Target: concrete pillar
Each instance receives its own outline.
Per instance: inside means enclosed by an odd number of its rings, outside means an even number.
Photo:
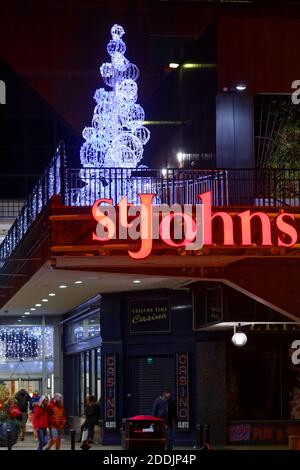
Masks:
[[[217,168],[253,168],[255,164],[254,139],[254,113],[253,96],[244,92],[236,92],[234,93],[218,93],[216,100],[216,158]]]
[[[202,341],[197,343],[196,351],[197,363],[197,422],[210,424],[211,428],[210,436],[212,445],[221,445],[226,443],[226,359],[225,355],[226,351],[224,341]]]
[[[63,329],[63,325],[60,325],[61,317],[53,317],[54,337],[54,388],[53,386],[54,393],[58,392],[59,393],[63,393],[63,358],[61,346],[62,342],[61,340]]]

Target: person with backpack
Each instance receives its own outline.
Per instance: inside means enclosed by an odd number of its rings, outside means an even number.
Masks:
[[[25,438],[26,425],[28,418],[28,405],[30,401],[31,398],[29,394],[26,390],[22,388],[16,393],[15,397],[15,401],[17,404],[22,414],[21,429],[20,435],[20,439],[22,442]]]

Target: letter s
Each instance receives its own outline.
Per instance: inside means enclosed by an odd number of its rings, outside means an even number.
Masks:
[[[292,353],[291,360],[294,365],[296,365],[300,364],[300,340],[294,340],[291,346],[292,349],[297,349]]]
[[[292,220],[294,223],[295,219],[295,215],[294,214],[286,213],[282,213],[277,217],[276,222],[277,228],[284,234],[289,236],[290,237],[290,241],[289,243],[285,243],[285,242],[281,240],[280,236],[278,236],[278,246],[287,247],[291,247],[297,243],[297,240],[298,236],[296,228],[289,223],[284,221],[284,218],[288,218]]]
[[[114,238],[116,231],[115,214],[115,210],[112,205],[113,201],[110,199],[103,198],[95,201],[92,208],[92,213],[93,217],[98,223],[96,229],[96,233],[93,232],[93,240],[96,240],[104,242]],[[100,207],[102,202],[109,204],[109,206]]]

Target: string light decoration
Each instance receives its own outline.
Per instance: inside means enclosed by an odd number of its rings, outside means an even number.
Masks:
[[[44,335],[42,326],[35,326],[15,327],[5,326],[0,328],[0,361],[27,359],[42,359],[43,355],[43,336],[44,338],[44,345],[45,349],[44,354],[46,359],[53,358],[53,327],[44,327]]]
[[[114,173],[115,177],[111,180],[109,171],[100,168],[120,168],[133,169],[137,167],[143,156],[144,147],[150,139],[150,131],[144,126],[145,116],[143,108],[137,103],[138,95],[138,87],[136,83],[139,76],[139,68],[125,57],[126,45],[122,38],[125,32],[122,26],[116,24],[111,27],[111,38],[107,45],[107,51],[112,61],[101,64],[100,73],[103,81],[111,90],[100,88],[96,90],[94,97],[96,104],[93,115],[91,127],[84,127],[82,134],[85,141],[80,150],[80,160],[83,167],[79,175],[85,185],[79,192],[77,201],[78,205],[90,203],[97,197],[104,197],[108,193],[118,197],[129,193],[132,185],[130,185],[131,171],[126,171],[126,181],[123,181],[122,171]],[[118,188],[115,187],[117,178],[122,179],[122,184],[118,184]]]

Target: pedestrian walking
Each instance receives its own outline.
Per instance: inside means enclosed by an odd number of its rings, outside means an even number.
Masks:
[[[20,428],[21,428],[20,436],[20,440],[23,441],[25,438],[26,425],[28,418],[28,405],[30,401],[31,398],[29,394],[26,390],[22,388],[17,392],[15,396],[15,400],[22,414],[22,419]]]
[[[48,401],[49,401],[47,396],[42,395],[37,403],[36,401],[35,403],[33,417],[33,425],[38,437],[39,444],[37,450],[42,450],[47,445],[48,439],[47,435],[48,421]]]
[[[29,419],[31,423],[33,428],[33,432],[35,439],[38,439],[38,435],[36,430],[34,426],[34,408],[37,403],[38,405],[38,403],[40,399],[40,395],[38,391],[34,391],[30,400],[29,407],[30,414],[29,415]]]
[[[91,395],[86,398],[86,404],[84,413],[85,415],[85,420],[81,428],[81,436],[83,436],[84,431],[88,431],[85,439],[82,439],[82,444],[81,448],[86,450],[93,443],[94,435],[94,427],[98,422],[100,418],[100,406],[95,396]]]
[[[56,393],[50,402],[47,408],[48,416],[48,423],[50,430],[50,438],[45,450],[50,450],[55,443],[55,450],[59,450],[61,445],[61,435],[67,421],[65,411],[63,404],[63,397],[60,393]]]

